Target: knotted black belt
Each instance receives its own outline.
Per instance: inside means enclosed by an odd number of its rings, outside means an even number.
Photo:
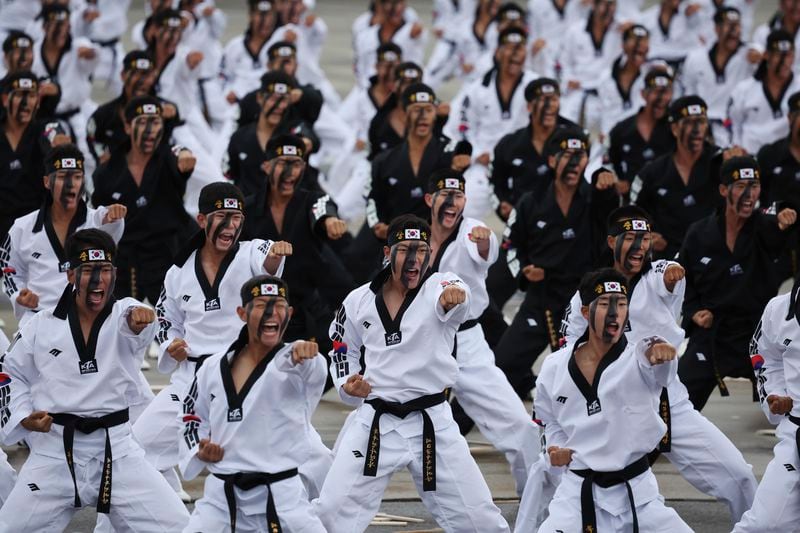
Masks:
[[[643,457],[621,470],[613,472],[599,472],[589,469],[571,471],[584,479],[581,488],[581,497],[582,531],[597,533],[596,516],[592,485],[596,484],[603,488],[607,488],[624,483],[627,490],[633,518],[633,533],[639,533],[638,523],[633,492],[628,481],[647,471],[650,467],[647,456]]]
[[[364,475],[373,477],[377,475],[380,447],[380,418],[383,414],[387,413],[402,419],[414,412],[420,412],[423,419],[422,448],[422,455],[424,472],[423,481],[423,491],[436,491],[436,466],[435,433],[433,424],[425,409],[443,403],[447,401],[445,392],[423,396],[405,403],[389,402],[377,398],[365,401],[376,410],[372,422],[365,460]]]
[[[76,430],[88,435],[99,429],[105,429],[105,451],[97,507],[97,512],[107,514],[110,510],[112,481],[112,464],[113,460],[109,432],[109,428],[129,422],[129,413],[127,408],[96,418],[82,417],[67,413],[50,413],[54,423],[63,426],[63,440],[66,460],[71,474],[75,492],[74,506],[78,509],[82,506],[77,486],[74,463],[73,452],[74,435]]]
[[[662,390],[659,402],[659,415],[666,425],[667,429],[665,434],[660,441],[657,450],[660,452],[671,452],[671,411],[668,392],[668,390],[665,386]]]
[[[476,319],[471,319],[464,322],[459,326],[458,331],[465,331],[470,329],[478,325],[480,320]]]
[[[298,475],[298,470],[296,468],[276,473],[247,473],[223,474],[213,473],[214,476],[224,481],[224,491],[229,510],[231,529],[231,533],[235,533],[237,509],[234,487],[247,491],[263,485],[267,487],[266,517],[269,533],[281,533],[281,529],[278,515],[275,507],[270,484],[290,478]]]

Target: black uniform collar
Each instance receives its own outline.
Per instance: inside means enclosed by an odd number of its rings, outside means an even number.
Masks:
[[[53,201],[51,193],[47,193],[44,201],[38,212],[32,231],[34,233],[40,232],[43,228],[45,223],[51,223],[50,209]],[[73,233],[77,227],[85,224],[88,212],[88,209],[84,200],[81,197],[76,212],[71,221],[69,226],[68,235]]]
[[[439,270],[441,261],[444,254],[447,249],[457,238],[464,220],[463,214],[451,233],[445,241],[443,241],[434,261],[429,270],[429,272],[438,272]]]
[[[245,325],[240,332],[239,336],[235,342],[231,345],[227,353],[221,358],[220,365],[221,377],[226,396],[230,416],[231,411],[237,409],[241,409],[247,395],[258,380],[264,373],[268,365],[273,359],[276,354],[286,345],[282,342],[278,343],[256,366],[250,374],[239,392],[237,393],[232,374],[232,369],[235,359],[247,344],[249,340],[247,326]]]
[[[608,351],[601,360],[598,366],[592,384],[588,383],[578,366],[575,357],[575,350],[582,344],[588,340],[589,332],[589,326],[584,333],[573,346],[568,363],[568,370],[571,377],[589,405],[598,399],[598,393],[599,383],[603,372],[621,356],[628,343],[627,339],[624,332],[620,338]]]

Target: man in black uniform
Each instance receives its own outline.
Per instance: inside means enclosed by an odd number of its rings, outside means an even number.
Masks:
[[[269,140],[278,135],[291,133],[300,135],[307,140],[307,149],[310,150],[313,143],[309,136],[310,127],[294,112],[296,96],[296,80],[283,72],[267,72],[261,79],[262,85],[257,98],[261,110],[257,121],[241,126],[231,137],[223,164],[223,174],[241,189],[245,197],[260,192],[264,178],[265,148]]]
[[[591,185],[584,178],[589,149],[587,136],[579,129],[559,128],[552,135],[544,151],[555,178],[543,196],[536,196],[532,191],[523,195],[509,220],[509,241],[512,247],[507,254],[509,268],[527,294],[517,314],[495,348],[496,362],[520,397],[525,398],[534,386],[534,378],[531,367],[541,351],[549,345],[554,351],[559,348],[558,330],[563,313],[582,276],[598,264],[604,237],[603,227],[608,214],[619,205],[619,197],[615,189],[616,177],[608,170],[601,168],[592,175]]]
[[[30,71],[33,64],[33,39],[24,32],[13,30],[8,35],[3,42],[4,63],[6,68],[6,76],[21,71]],[[60,100],[61,93],[59,85],[45,79],[39,78],[39,106],[37,112],[38,120],[49,120],[54,116],[56,108]]]
[[[295,311],[286,334],[288,340],[315,338],[324,345],[328,341],[327,330],[333,318],[333,311],[354,287],[355,283],[340,261],[326,249],[328,240],[338,240],[347,233],[346,223],[338,218],[337,207],[328,195],[318,191],[305,189],[302,183],[306,162],[307,151],[304,141],[296,135],[280,135],[271,139],[267,145],[264,169],[266,178],[263,182],[260,191],[245,200],[245,222],[242,239],[267,239],[292,242],[294,251],[292,257],[287,257],[283,277],[294,288],[289,301]]]
[[[375,236],[381,241],[385,240],[389,221],[403,214],[413,214],[421,218],[428,216],[430,210],[423,200],[430,173],[437,169],[450,167],[461,172],[469,165],[469,156],[457,152],[466,150],[466,144],[462,144],[457,151],[449,149],[450,140],[435,133],[435,120],[437,104],[436,95],[430,87],[421,83],[415,83],[405,89],[401,98],[406,117],[405,140],[397,146],[381,153],[372,163],[372,176],[367,209],[367,221]]]
[[[715,387],[719,387],[722,395],[728,394],[722,378],[727,377],[744,377],[755,380],[749,357],[749,341],[767,303],[777,292],[781,280],[774,262],[787,243],[788,229],[795,224],[797,216],[793,209],[783,208],[776,215],[763,213],[755,208],[760,192],[760,171],[758,162],[751,156],[736,156],[722,163],[719,191],[725,202],[723,209],[692,224],[683,243],[678,258],[686,272],[686,290],[683,308],[683,326],[689,337],[689,343],[679,365],[679,377],[688,390],[690,399],[696,409],[701,410]]]
[[[292,104],[289,114],[296,116],[295,120],[302,120],[310,130],[319,117],[323,102],[323,94],[311,84],[300,84],[296,78],[298,66],[296,47],[293,43],[286,41],[278,41],[268,48],[268,72],[283,72],[292,78],[294,87],[291,94]],[[257,96],[260,90],[256,90],[247,94],[239,101],[240,111],[238,122],[239,127],[257,121],[262,109]]]
[[[125,130],[124,114],[127,103],[132,99],[139,96],[152,95],[156,77],[152,60],[147,52],[136,50],[128,53],[124,58],[121,76],[123,83],[123,91],[118,97],[98,107],[87,122],[87,145],[97,164],[105,163],[113,152],[130,140]],[[179,120],[176,107],[172,104],[162,100],[162,117],[165,127],[163,137],[169,139],[173,128]]]
[[[670,107],[669,118],[671,131],[676,140],[676,149],[657,158],[644,166],[633,181],[630,197],[632,203],[650,213],[653,226],[652,239],[655,258],[673,258],[680,248],[689,225],[711,213],[719,203],[714,158],[719,152],[719,148],[707,142],[709,130],[706,101],[697,96],[686,96],[676,100]]]
[[[800,208],[800,92],[791,95],[788,101],[789,110],[788,117],[790,132],[786,138],[764,146],[759,150],[757,158],[762,169],[761,182],[761,205],[765,207],[776,203],[791,207],[796,210]]]
[[[184,209],[183,200],[187,181],[194,170],[195,158],[187,148],[172,146],[163,137],[163,125],[161,101],[153,96],[141,96],[130,100],[125,109],[125,129],[130,139],[123,145],[112,151],[109,160],[95,170],[92,203],[97,206],[119,203],[127,207],[124,235],[119,243],[117,266],[118,274],[114,292],[118,298],[129,296],[142,300],[146,296],[153,304],[157,301],[164,278],[181,241],[193,228],[192,221]]]
[[[2,84],[2,102],[5,112],[0,122],[0,176],[0,199],[0,241],[4,240],[8,231],[16,219],[37,209],[45,199],[45,188],[41,177],[45,174],[44,164],[46,152],[55,144],[69,142],[69,138],[57,123],[45,123],[36,119],[39,102],[39,83],[35,75],[26,71],[19,71],[6,77]]]
[[[675,151],[675,139],[671,131],[667,115],[673,94],[673,76],[665,69],[653,69],[646,74],[642,94],[645,104],[636,114],[617,123],[611,130],[609,135],[610,143],[608,158],[621,182],[626,183],[628,192],[635,177],[646,164],[663,155]]]
[[[497,213],[503,221],[507,221],[514,207],[524,193],[531,191],[537,199],[546,192],[552,182],[552,171],[544,154],[547,140],[558,127],[577,127],[574,123],[560,116],[560,90],[557,82],[549,78],[539,78],[526,85],[525,92],[530,118],[529,125],[505,136],[496,145],[492,162],[490,180],[494,193]],[[495,346],[507,327],[502,312],[503,307],[516,291],[518,284],[509,271],[506,256],[507,247],[503,246],[497,261],[490,267],[486,283],[491,302],[480,319],[490,346]]]

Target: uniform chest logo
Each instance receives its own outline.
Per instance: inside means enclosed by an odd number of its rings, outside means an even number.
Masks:
[[[687,207],[692,206],[696,204],[696,200],[695,199],[692,195],[687,195],[683,200],[683,205]]]
[[[574,239],[576,235],[574,230],[572,228],[568,228],[562,232],[562,238],[565,240]]]
[[[387,333],[385,335],[385,343],[387,347],[397,345],[401,343],[402,339],[402,333],[399,331],[395,332]]]
[[[600,399],[596,399],[591,402],[587,404],[587,412],[588,416],[591,416],[601,412],[601,406],[599,400]]]
[[[95,358],[79,362],[79,370],[81,375],[97,373],[98,371],[96,359]]]
[[[242,419],[242,408],[238,407],[237,408],[229,409],[227,415],[227,422],[240,422]]]
[[[215,311],[220,309],[220,301],[219,297],[215,297],[217,298],[212,298],[205,301],[205,312]]]
[[[734,264],[736,265],[731,266],[729,270],[729,274],[732,276],[736,275],[740,275],[744,273],[744,272],[742,268],[739,264]]]
[[[38,252],[34,252],[31,254],[34,259],[37,259],[41,257],[41,254]]]

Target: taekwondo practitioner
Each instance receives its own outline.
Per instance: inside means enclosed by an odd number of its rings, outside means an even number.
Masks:
[[[378,510],[383,493],[394,472],[408,468],[423,503],[441,526],[453,531],[498,532],[509,531],[454,421],[443,390],[456,384],[459,366],[453,355],[458,327],[469,315],[471,296],[469,286],[453,273],[430,273],[430,226],[413,215],[404,215],[391,221],[384,250],[387,266],[370,282],[356,289],[344,300],[330,329],[330,336],[334,343],[330,370],[342,401],[358,409],[339,437],[338,452],[314,509],[327,529],[339,533],[363,532]]]
[[[789,132],[786,117],[788,110],[788,97],[800,90],[800,79],[794,73],[792,67],[796,53],[792,36],[781,29],[771,32],[767,40],[767,48],[755,74],[739,82],[731,92],[727,115],[732,129],[731,144],[743,147],[748,153],[755,154],[764,145],[775,141],[785,136]]]
[[[95,504],[99,513],[106,513],[117,531],[181,531],[190,518],[184,506],[162,476],[147,461],[130,428],[127,391],[138,386],[137,374],[145,350],[157,331],[156,313],[133,298],[113,299],[115,245],[111,236],[97,229],[83,229],[70,236],[64,246],[69,261],[68,284],[56,306],[36,314],[23,328],[3,360],[1,433],[5,445],[26,439],[32,451],[20,472],[18,482],[0,512],[0,531],[63,531],[79,507]]]
[[[690,399],[697,410],[701,410],[716,386],[724,397],[729,394],[723,378],[728,377],[749,378],[755,384],[755,377],[748,356],[748,343],[758,321],[760,312],[777,292],[783,278],[774,262],[786,249],[789,235],[797,219],[796,210],[782,206],[763,212],[756,207],[760,191],[760,166],[752,156],[731,157],[723,163],[719,180],[718,193],[724,200],[724,207],[690,226],[677,259],[686,270],[686,294],[683,306],[683,321],[689,342],[679,364],[679,377],[688,390]]]
[[[661,391],[675,378],[677,362],[676,349],[662,338],[643,332],[639,341],[629,343],[624,333],[628,318],[628,283],[624,276],[611,268],[587,273],[579,286],[581,314],[589,326],[577,341],[569,341],[562,349],[546,358],[537,382],[534,407],[536,415],[544,426],[548,461],[552,467],[566,467],[549,508],[549,516],[538,531],[619,531],[676,533],[692,531],[671,508],[665,507],[647,456],[658,444],[668,429],[653,406]]]
[[[510,248],[507,253],[509,269],[526,294],[517,314],[494,348],[497,364],[505,374],[518,396],[525,399],[535,385],[535,378],[531,369],[535,360],[548,345],[553,351],[559,348],[558,329],[566,305],[584,273],[598,264],[605,234],[601,229],[609,213],[620,204],[615,187],[616,179],[612,172],[602,168],[587,178],[583,175],[588,161],[589,144],[586,136],[580,129],[558,128],[548,141],[545,154],[555,177],[544,195],[537,198],[531,191],[523,195],[508,221],[507,234]]]
[[[210,357],[198,371],[183,402],[180,465],[185,479],[193,479],[205,468],[210,472],[205,481],[203,496],[196,504],[185,532],[292,532],[325,533],[326,529],[315,515],[297,471],[312,454],[305,434],[309,427],[307,423],[321,396],[327,375],[325,358],[319,353],[317,343],[301,340],[289,344],[282,339],[294,310],[288,303],[289,287],[281,278],[261,275],[248,280],[241,288],[241,305],[235,309],[239,320],[245,323],[235,341],[221,352]]]
[[[39,208],[46,195],[42,177],[45,173],[44,167],[45,155],[53,145],[69,142],[69,138],[57,122],[44,122],[36,119],[40,98],[38,93],[40,84],[31,72],[19,71],[4,78],[0,90],[4,112],[0,117],[0,165],[4,176],[0,183],[0,196],[4,201],[0,203],[0,239],[4,240],[8,231],[16,219]]]
[[[800,91],[790,96],[788,103],[788,119],[790,131],[786,137],[763,147],[758,152],[757,159],[762,170],[761,183],[761,207],[768,207],[782,204],[789,207],[800,208],[800,184],[797,179],[800,175]]]
[[[714,29],[716,33],[716,40],[710,49],[700,48],[690,51],[681,69],[681,82],[685,94],[693,94],[702,97],[708,104],[708,113],[711,132],[717,145],[726,146],[731,145],[731,131],[725,122],[729,100],[736,85],[741,81],[751,77],[755,72],[758,61],[753,62],[752,49],[742,41],[741,15],[738,9],[724,5],[714,15]]]
[[[494,361],[494,355],[487,343],[478,320],[489,302],[485,281],[489,267],[497,260],[499,247],[495,234],[478,220],[463,216],[466,200],[464,175],[451,169],[440,169],[430,175],[425,201],[431,210],[431,272],[455,272],[470,288],[470,309],[456,336],[456,358],[460,373],[452,389],[461,407],[496,448],[504,453],[512,469],[518,494],[522,494],[530,464],[536,459],[535,450],[529,445],[538,438],[536,428],[525,408]],[[461,428],[461,433],[466,434],[473,424]]]
[[[712,423],[692,407],[686,388],[678,379],[673,379],[654,407],[668,426],[668,431],[657,448],[676,467],[683,477],[699,490],[723,501],[728,505],[734,524],[750,508],[756,488],[756,481],[751,468],[731,441]],[[625,277],[628,283],[630,316],[625,333],[628,341],[635,344],[649,331],[660,335],[674,346],[679,346],[684,337],[684,331],[678,325],[685,291],[684,270],[679,263],[662,259],[653,261],[650,257],[651,241],[649,217],[640,207],[630,206],[615,210],[608,219],[608,245],[614,256],[614,269]],[[577,340],[587,328],[587,322],[580,313],[580,295],[576,293],[571,300],[562,325],[562,333],[568,342]]]
[[[117,242],[122,238],[126,207],[120,203],[96,209],[88,207],[84,198],[85,176],[83,155],[75,145],[67,144],[52,148],[47,156],[43,181],[47,191],[44,203],[40,209],[16,220],[0,250],[0,267],[3,273],[4,290],[11,301],[20,328],[38,312],[56,305],[67,282],[66,273],[69,267],[64,247],[65,240],[75,231],[86,228],[98,228],[106,232]]]
[[[200,196],[197,220],[198,230],[175,259],[175,263],[167,272],[156,307],[159,323],[159,331],[156,339],[159,345],[158,371],[170,375],[170,384],[162,390],[135,423],[133,429],[135,437],[145,450],[149,461],[160,471],[167,471],[178,464],[180,422],[177,417],[183,397],[197,369],[208,356],[225,349],[234,338],[240,326],[235,313],[239,290],[245,281],[257,274],[282,274],[284,257],[291,254],[290,243],[258,240],[239,242],[243,221],[244,201],[240,191],[233,185],[224,181],[204,186]]]
[[[797,351],[800,341],[800,308],[797,303],[800,292],[800,277],[796,277],[791,292],[772,298],[768,303],[754,332],[750,345],[751,361],[756,374],[757,386],[761,407],[770,423],[777,425],[776,436],[780,439],[774,448],[774,456],[767,466],[751,507],[733,529],[733,533],[777,533],[796,529],[800,516],[800,508],[797,504],[798,488],[798,470],[800,466],[800,447],[800,391],[798,387],[800,372],[800,362]]]

